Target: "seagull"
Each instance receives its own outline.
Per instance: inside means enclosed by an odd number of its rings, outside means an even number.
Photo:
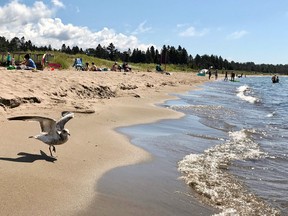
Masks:
[[[68,129],[64,128],[65,124],[74,117],[74,113],[70,112],[62,112],[62,116],[61,119],[57,121],[51,118],[38,116],[23,116],[11,117],[7,119],[9,120],[13,120],[34,121],[38,121],[40,124],[41,129],[41,133],[37,135],[33,136],[29,136],[29,138],[34,138],[43,142],[49,146],[50,155],[53,157],[52,151],[51,150],[51,146],[54,153],[55,151],[56,153],[56,149],[54,145],[60,145],[65,143],[68,141],[68,137],[70,134]]]

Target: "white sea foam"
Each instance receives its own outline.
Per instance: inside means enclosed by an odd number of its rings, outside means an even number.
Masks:
[[[211,116],[218,115],[219,113],[231,116],[235,115],[234,112],[229,109],[226,109],[225,107],[218,105],[173,105],[169,107],[174,110],[186,112],[187,111],[192,111],[193,113],[194,114],[208,117]]]
[[[237,96],[241,99],[246,101],[250,103],[255,103],[261,101],[258,98],[248,95],[250,92],[251,91],[248,85],[244,85],[239,87],[238,86],[237,91],[238,91]]]
[[[270,117],[268,118],[272,117],[277,113],[273,112],[266,115],[268,116],[265,117]]]
[[[170,108],[175,109],[177,109],[188,110],[197,108],[202,109],[206,108],[208,106],[202,105],[194,105],[189,104],[185,105],[171,105]]]
[[[203,200],[212,205],[222,210],[222,212],[218,215],[277,215],[280,213],[269,206],[264,202],[249,192],[247,190],[240,181],[226,171],[225,170],[229,168],[229,164],[234,160],[258,159],[266,155],[265,153],[260,150],[259,146],[248,137],[246,129],[239,131],[229,133],[230,138],[227,142],[215,146],[204,151],[204,154],[191,154],[186,156],[183,160],[178,163],[178,170],[183,173],[182,178],[198,193],[203,196]]]

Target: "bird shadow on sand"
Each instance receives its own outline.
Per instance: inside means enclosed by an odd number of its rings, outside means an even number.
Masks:
[[[46,154],[41,150],[40,149],[40,154],[30,154],[32,153],[19,152],[17,155],[20,157],[12,158],[4,157],[0,157],[0,160],[7,161],[15,162],[28,163],[32,163],[39,160],[43,160],[49,162],[53,162],[57,160],[56,158],[52,157],[51,157]]]

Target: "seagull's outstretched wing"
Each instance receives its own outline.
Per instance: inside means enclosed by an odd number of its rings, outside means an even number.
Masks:
[[[63,130],[66,123],[74,117],[74,113],[70,112],[66,112],[64,115],[62,112],[63,117],[56,123],[56,126],[57,130],[63,131],[61,130]]]
[[[15,117],[11,117],[7,119],[10,120],[14,120],[31,121],[38,121],[40,123],[41,131],[41,132],[45,132],[50,134],[54,134],[56,131],[56,121],[53,119],[45,117],[37,116],[19,116]]]

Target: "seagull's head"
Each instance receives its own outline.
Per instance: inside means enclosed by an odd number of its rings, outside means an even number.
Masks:
[[[65,128],[65,129],[62,130],[62,134],[68,136],[70,136],[70,134],[69,130]]]

